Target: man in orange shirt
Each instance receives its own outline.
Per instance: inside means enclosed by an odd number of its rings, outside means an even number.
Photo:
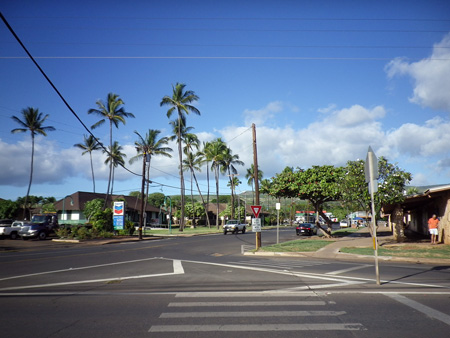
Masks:
[[[434,215],[428,220],[428,225],[429,231],[431,235],[431,244],[437,244],[438,229],[439,221],[437,218],[436,214],[432,214]]]

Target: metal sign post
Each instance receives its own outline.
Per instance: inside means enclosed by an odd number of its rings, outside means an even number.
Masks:
[[[377,190],[378,184],[377,180],[378,178],[378,161],[376,156],[369,145],[368,153],[366,158],[365,173],[366,179],[366,183],[368,183],[369,192],[371,197],[372,217],[372,229],[371,233],[373,238],[373,244],[375,260],[376,279],[377,285],[380,285],[379,267],[378,260],[378,249],[377,238],[376,219],[374,199],[374,194]]]
[[[279,244],[279,217],[280,205],[281,207],[280,203],[276,203],[277,217],[277,244]]]

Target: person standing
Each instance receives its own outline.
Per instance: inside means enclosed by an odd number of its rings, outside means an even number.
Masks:
[[[429,231],[431,235],[431,244],[437,244],[438,229],[439,221],[439,220],[436,215],[437,214],[433,214],[431,218],[428,221],[428,225]]]

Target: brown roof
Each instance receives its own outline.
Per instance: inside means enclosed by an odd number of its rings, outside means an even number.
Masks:
[[[64,210],[83,210],[86,202],[96,199],[105,199],[106,194],[100,193],[84,192],[78,191],[56,202],[55,205],[56,210],[62,210],[64,205]],[[125,200],[127,209],[140,210],[141,206],[141,199],[132,196],[120,195],[108,195],[108,204],[112,206],[112,202],[116,200]],[[147,205],[146,211],[151,212],[159,212],[159,208],[151,205]]]

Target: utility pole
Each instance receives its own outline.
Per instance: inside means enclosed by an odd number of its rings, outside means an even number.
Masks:
[[[143,162],[142,177],[141,196],[141,208],[140,212],[139,229],[139,239],[141,240],[143,239],[142,234],[143,225],[144,221],[144,202],[145,182],[145,178],[146,158],[146,153],[144,153],[143,156]]]
[[[258,207],[260,204],[259,192],[259,188],[258,173],[259,173],[257,155],[256,131],[256,130],[254,122],[252,125],[253,145],[254,168],[254,174],[255,196],[255,203]],[[260,249],[261,243],[261,232],[256,232],[256,250]]]

